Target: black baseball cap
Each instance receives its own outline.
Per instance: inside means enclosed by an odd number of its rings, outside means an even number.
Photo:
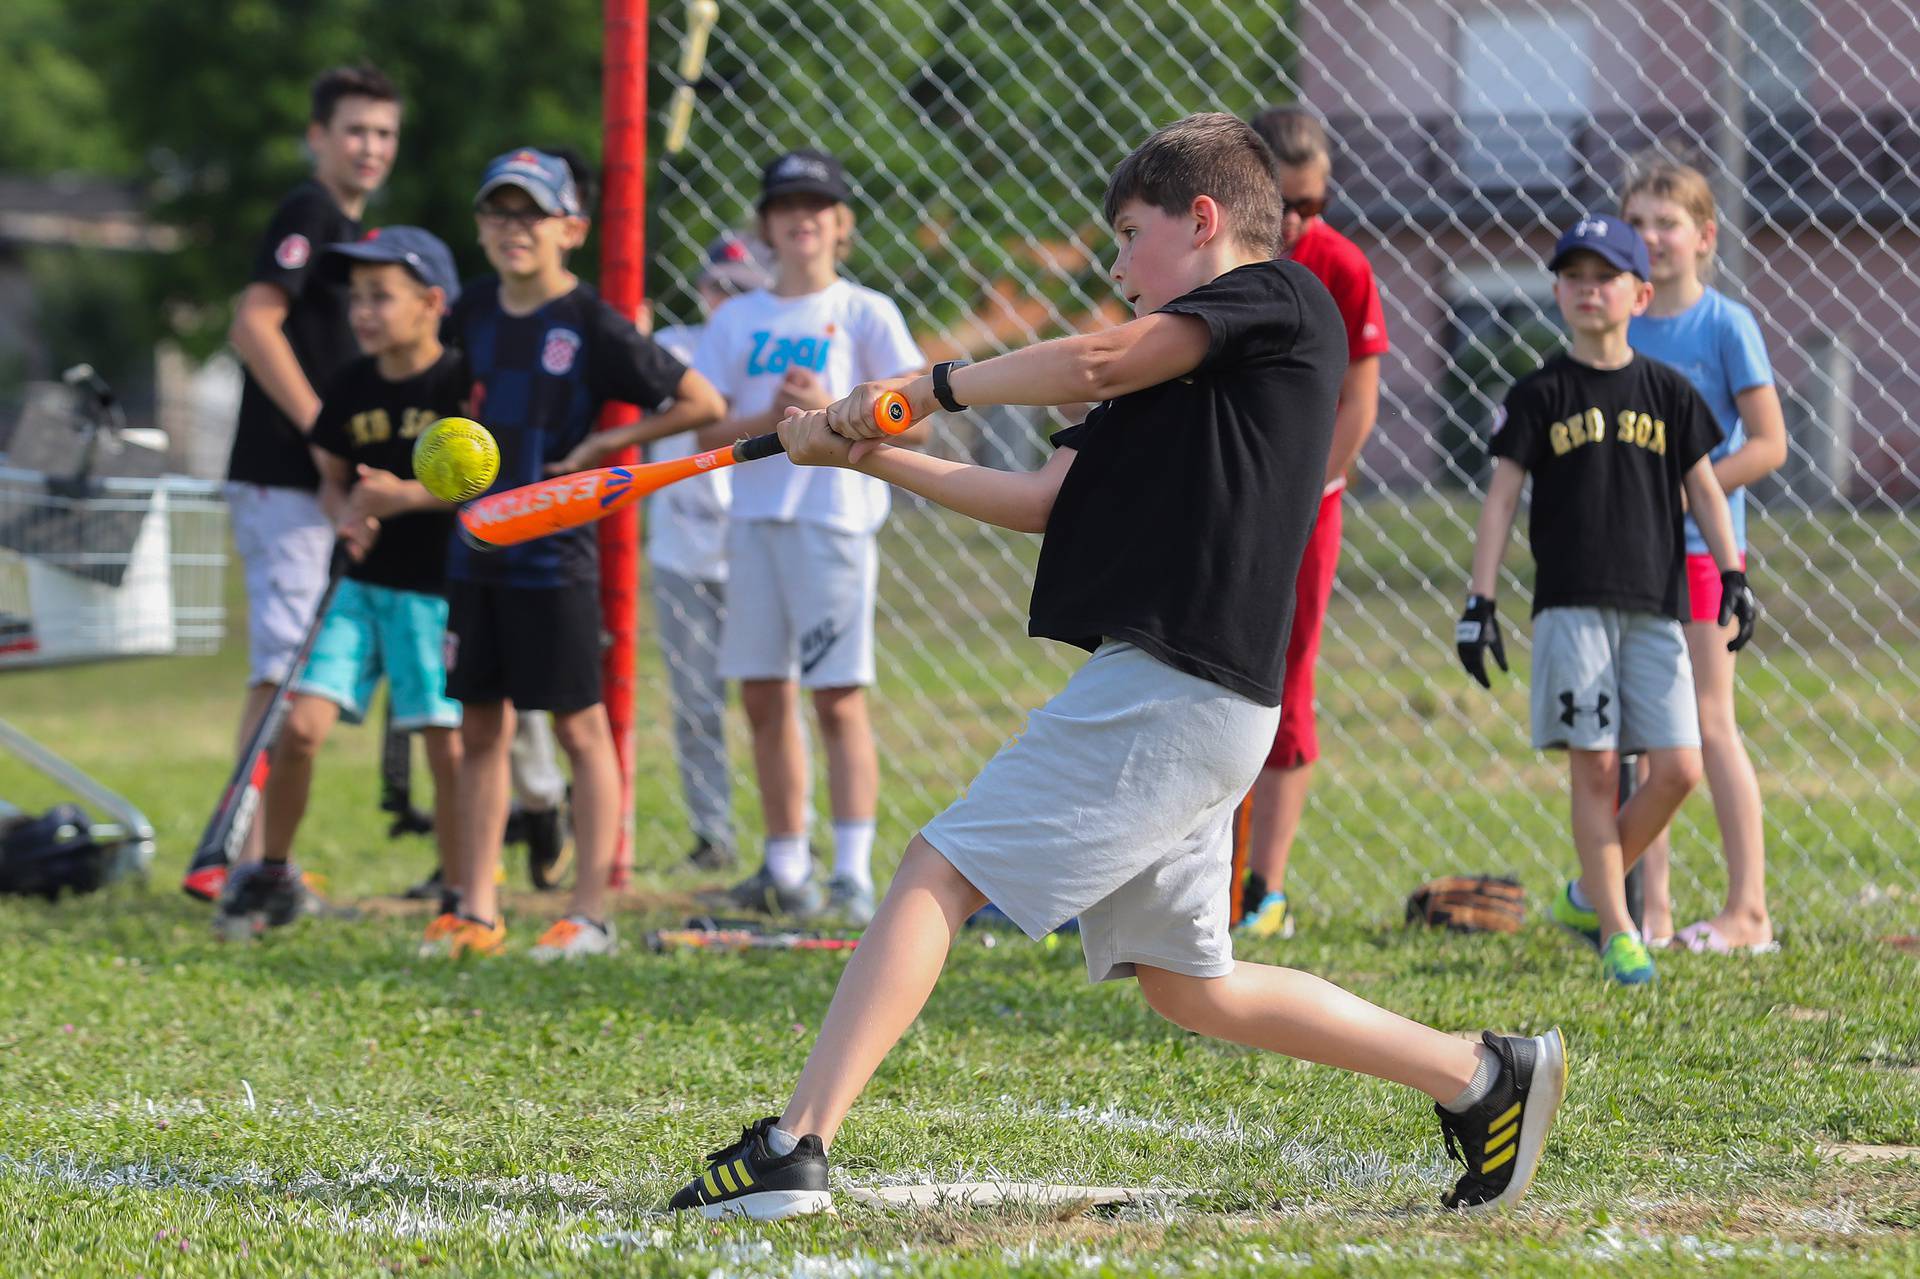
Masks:
[[[801,149],[788,152],[775,159],[763,172],[761,193],[756,208],[763,210],[770,201],[783,196],[798,194],[821,196],[840,203],[851,203],[852,192],[840,162],[830,154],[816,149]]]
[[[430,232],[415,226],[399,225],[373,229],[361,240],[329,245],[321,267],[338,279],[346,276],[353,262],[398,264],[403,266],[425,286],[441,288],[450,307],[460,294],[457,268],[446,244]]]

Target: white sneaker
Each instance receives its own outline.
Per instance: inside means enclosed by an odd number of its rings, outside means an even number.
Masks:
[[[529,953],[529,957],[538,962],[547,962],[613,953],[618,945],[611,923],[603,926],[594,923],[583,916],[573,915],[558,920],[544,933]]]

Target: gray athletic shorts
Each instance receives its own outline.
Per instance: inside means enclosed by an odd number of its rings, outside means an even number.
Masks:
[[[226,485],[232,535],[243,566],[248,599],[249,653],[249,686],[282,683],[292,674],[291,664],[326,585],[334,531],[314,492],[231,482]]]
[[[805,688],[840,688],[873,684],[875,674],[874,627],[877,581],[876,538],[802,522],[735,520],[729,525],[727,609],[719,649],[719,674],[726,679],[780,679],[796,681]]]
[[[1074,674],[1060,693],[1031,714],[1025,729],[991,759],[965,794],[920,832],[927,841],[1035,940],[1077,915],[1089,978],[1095,982],[1131,976],[1136,962],[1197,977],[1221,977],[1233,968],[1228,915],[1233,813],[1259,773],[1276,733],[1279,711],[1164,665],[1130,644],[1108,641]]]
[[[1616,750],[1628,754],[1663,748],[1698,748],[1700,739],[1691,664],[1681,624],[1671,617],[1609,608],[1559,607],[1544,610],[1533,620],[1532,733],[1534,746],[1543,749]]]

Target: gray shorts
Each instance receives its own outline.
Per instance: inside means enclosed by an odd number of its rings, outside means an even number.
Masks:
[[[1666,748],[1698,748],[1700,740],[1691,663],[1681,624],[1673,618],[1642,612],[1590,607],[1557,607],[1544,610],[1533,620],[1532,733],[1535,748],[1616,751],[1627,754]]]
[[[315,494],[297,489],[230,483],[225,487],[234,544],[243,564],[248,600],[249,638],[249,685],[281,684],[292,674],[290,666],[326,585],[334,531]]]
[[[877,549],[875,537],[802,522],[735,520],[729,526],[727,607],[719,650],[719,673],[725,679],[785,679],[807,688],[841,688],[873,684],[875,673],[874,628],[877,582]]]
[[[1256,778],[1273,741],[1280,712],[1162,664],[1130,644],[1106,642],[988,763],[966,793],[920,832],[925,839],[1029,935],[1037,939],[1076,915],[1091,981],[1132,976],[1136,962],[1197,977],[1221,977],[1233,968],[1228,912],[1233,812]]]

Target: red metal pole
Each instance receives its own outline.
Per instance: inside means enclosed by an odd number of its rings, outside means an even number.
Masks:
[[[603,71],[603,191],[601,215],[601,292],[614,309],[631,319],[638,315],[644,292],[647,0],[605,0]],[[629,881],[633,856],[634,702],[640,561],[640,511],[636,505],[599,523],[602,617],[609,641],[603,655],[604,698],[618,755],[622,784],[622,812],[611,883],[619,888]],[[608,404],[602,414],[601,428],[633,422],[640,414],[633,405]],[[608,462],[619,466],[637,461],[637,451],[629,449]]]

